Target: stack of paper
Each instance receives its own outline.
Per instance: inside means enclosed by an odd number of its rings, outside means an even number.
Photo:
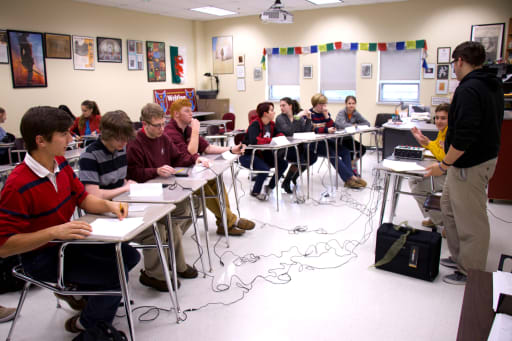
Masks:
[[[362,131],[370,129],[370,126],[366,125],[358,125],[357,128],[358,130]]]
[[[237,155],[232,153],[228,150],[229,151],[226,151],[221,154],[224,159],[230,161],[231,161],[237,158],[239,156]]]
[[[90,237],[95,238],[93,237],[104,239],[116,239],[121,238],[128,234],[140,226],[143,222],[143,217],[138,217],[134,218],[126,218],[122,220],[115,218],[99,218],[94,221],[90,224],[93,230]]]
[[[385,159],[383,162],[383,167],[390,169],[397,172],[418,171],[424,171],[425,167],[419,165],[415,162],[397,161],[396,161]]]
[[[493,311],[497,311],[500,294],[512,295],[512,273],[505,272],[501,271],[493,272]]]
[[[313,132],[302,132],[300,133],[294,133],[293,136],[294,139],[314,139],[316,134]]]
[[[289,143],[288,139],[284,136],[280,136],[272,138],[272,144],[274,145],[281,146],[288,145]]]
[[[346,133],[355,133],[356,131],[356,127],[352,126],[348,127],[347,127],[344,129]]]
[[[161,183],[146,183],[142,184],[130,184],[130,196],[133,197],[142,197],[155,196],[159,196],[163,194],[163,187]]]

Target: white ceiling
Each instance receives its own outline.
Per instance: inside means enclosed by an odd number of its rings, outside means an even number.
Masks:
[[[119,8],[142,12],[186,19],[204,21],[253,15],[258,15],[272,5],[275,0],[72,0],[74,1]],[[309,10],[330,7],[335,7],[372,4],[392,2],[407,1],[408,0],[346,0],[342,3],[319,6],[305,0],[281,0],[285,10],[292,12],[298,10]],[[204,7],[205,6],[212,6],[236,12],[238,14],[221,17],[190,11],[190,8]]]

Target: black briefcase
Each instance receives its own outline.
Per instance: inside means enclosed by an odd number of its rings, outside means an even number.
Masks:
[[[439,273],[439,267],[441,244],[442,237],[439,233],[430,231],[418,230],[408,227],[394,225],[389,223],[383,223],[377,231],[377,236],[375,254],[375,267],[404,275],[429,281],[433,281]]]

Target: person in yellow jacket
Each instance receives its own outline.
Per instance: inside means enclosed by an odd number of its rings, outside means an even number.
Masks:
[[[448,120],[449,104],[445,103],[438,106],[435,111],[435,124],[439,131],[437,137],[434,141],[423,135],[421,131],[414,126],[411,130],[412,134],[420,145],[432,152],[435,158],[440,162],[445,156],[444,145],[448,124]],[[421,179],[410,179],[409,184],[412,193],[423,195],[414,197],[418,204],[426,220],[422,221],[422,225],[426,227],[434,227],[442,225],[442,215],[440,211],[430,211],[426,212],[423,206],[425,199],[425,195],[432,192],[431,177]],[[442,191],[446,175],[443,175],[438,177],[432,177],[432,181],[434,181],[434,192]]]

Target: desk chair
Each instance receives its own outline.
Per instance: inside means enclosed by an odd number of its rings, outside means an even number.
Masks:
[[[258,118],[258,115],[256,110],[250,110],[248,114],[248,119],[249,125],[250,125],[252,121]]]
[[[26,154],[27,150],[26,150],[23,138],[16,138],[14,142],[15,143],[14,147],[15,148],[10,150],[12,163],[15,164],[22,162],[25,154]]]
[[[379,135],[382,139],[383,134],[382,129],[382,125],[388,122],[388,120],[392,119],[393,114],[389,113],[378,113],[376,117],[375,123],[374,126],[375,128],[379,128],[379,131],[375,132],[374,135],[374,140],[376,148],[377,154],[377,161],[380,162],[379,153],[380,148],[379,147]]]
[[[233,131],[235,126],[235,121],[236,117],[233,113],[227,112],[229,113],[225,113],[222,117],[222,120],[231,120],[231,122],[227,122],[226,125],[226,129],[223,128],[225,127],[220,127],[219,134],[224,134],[224,133]]]
[[[498,269],[499,271],[503,271],[504,264],[506,259],[512,259],[512,256],[510,255],[502,254],[500,258]]]
[[[205,129],[207,129],[207,133],[205,137],[205,139],[209,141],[211,143],[216,143],[222,146],[224,145],[224,141],[226,140],[226,136],[220,131],[225,129],[222,127],[217,126],[219,125],[210,125]]]

